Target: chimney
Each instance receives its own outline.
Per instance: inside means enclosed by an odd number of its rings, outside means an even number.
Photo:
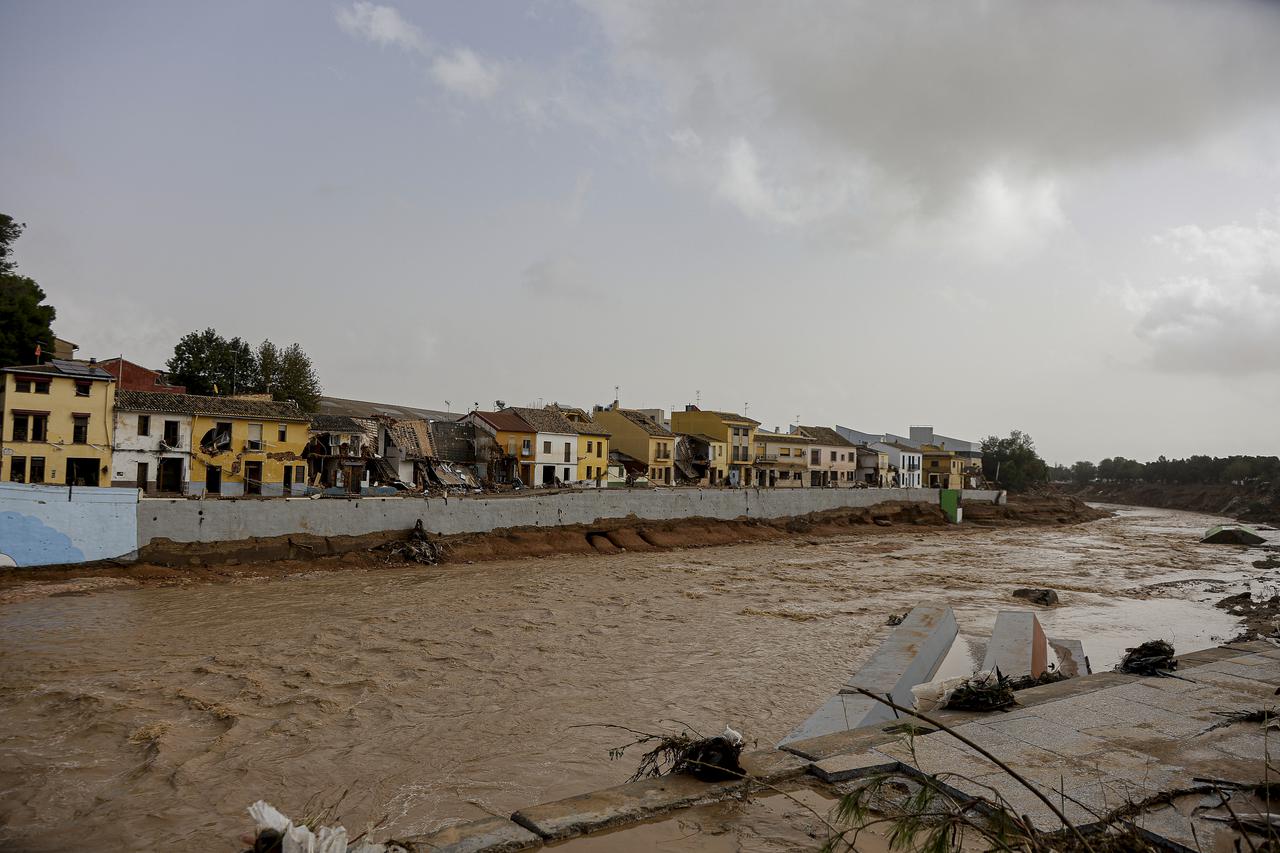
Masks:
[[[693,404],[686,404],[685,409],[686,412],[699,411],[698,407]]]
[[[90,366],[95,365],[96,365],[97,361],[96,362],[96,357],[90,357],[88,362]]]

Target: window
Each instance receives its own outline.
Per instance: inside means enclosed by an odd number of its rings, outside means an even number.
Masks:
[[[78,397],[89,397],[91,392],[91,382],[79,380],[75,382],[75,395]]]
[[[585,478],[588,480],[592,479],[592,466],[586,466],[585,471]]]
[[[547,454],[551,454],[551,441],[548,440],[543,442],[543,453]]]
[[[522,444],[522,455],[526,456],[531,455],[531,439],[523,439]]]
[[[137,432],[138,436],[150,436],[150,415],[138,415],[137,420]]]
[[[175,420],[166,420],[164,424],[164,432],[163,439],[164,443],[170,447],[176,447],[180,444],[179,433],[179,422]]]
[[[602,458],[603,452],[603,441],[598,441],[596,445],[596,454],[597,458]]]
[[[22,378],[15,378],[15,392],[29,393],[31,392],[32,384],[30,379]]]
[[[11,441],[28,441],[28,425],[29,419],[27,415],[23,414],[14,414],[11,435]]]
[[[34,483],[43,483],[45,478],[45,457],[31,457],[30,462],[29,482]]]
[[[287,424],[281,422],[278,426],[277,438],[279,442],[287,442]]]
[[[563,468],[563,473],[562,482],[569,482],[572,480],[571,469],[567,467]]]
[[[588,440],[586,446],[587,454],[591,454],[594,448],[594,444],[592,440]]]
[[[10,481],[17,483],[21,483],[26,482],[26,457],[14,456],[11,461]]]
[[[87,435],[89,420],[89,415],[77,414],[73,416],[73,444],[88,444]]]
[[[248,430],[247,449],[251,450],[262,450],[262,445],[263,425],[260,423],[249,423]]]
[[[44,394],[46,395],[50,393],[50,380],[34,380],[34,389],[36,394]]]
[[[563,461],[568,462],[572,461],[572,444],[569,442],[564,442],[564,456]]]
[[[45,441],[47,437],[48,414],[37,414],[32,416],[31,421],[31,441]]]
[[[837,454],[836,451],[830,451],[830,460],[831,462],[835,462],[837,458]]]
[[[787,447],[780,448],[780,456],[789,457],[791,456],[791,448]]]

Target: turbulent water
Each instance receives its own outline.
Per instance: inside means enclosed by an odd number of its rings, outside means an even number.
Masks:
[[[1113,663],[1123,646],[1161,635],[1186,652],[1235,634],[1235,621],[1208,603],[1242,588],[1256,554],[1195,541],[1214,518],[1174,511],[1125,509],[1116,518],[1062,529],[874,528],[848,537],[605,557],[564,557],[457,566],[326,573],[219,585],[123,590],[27,600],[0,608],[0,844],[6,849],[235,849],[247,804],[261,797],[292,814],[332,803],[352,832],[378,822],[375,837],[401,836],[623,781],[634,761],[609,762],[608,748],[628,739],[616,730],[574,727],[609,722],[650,731],[672,718],[717,731],[727,722],[764,745],[774,743],[837,687],[884,636],[886,617],[927,599],[945,599],[955,606],[963,633],[980,639],[1017,586],[1050,586],[1066,605],[1039,616],[1051,636],[1081,637],[1096,669]]]

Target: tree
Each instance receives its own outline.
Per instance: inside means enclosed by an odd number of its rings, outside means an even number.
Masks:
[[[313,412],[317,408],[322,390],[312,362],[296,341],[279,353],[279,378],[275,386],[269,389],[275,400],[294,400],[304,412]]]
[[[1014,491],[1025,489],[1032,484],[1045,482],[1048,474],[1048,466],[1037,454],[1031,436],[1019,430],[1013,430],[1006,439],[991,435],[982,442],[984,474],[986,478]]]
[[[16,264],[13,259],[13,245],[26,227],[6,214],[0,214],[0,366],[7,366],[32,363],[35,359],[35,351],[37,344],[46,352],[52,349],[53,339],[51,325],[57,313],[52,306],[42,304],[46,296],[35,280],[15,274]]]
[[[226,340],[214,329],[208,328],[202,332],[191,332],[184,336],[174,348],[174,354],[166,364],[170,382],[187,386],[189,393],[201,395],[225,395],[256,392],[261,385],[256,356],[248,343],[238,337]]]
[[[274,389],[280,385],[281,379],[281,351],[269,340],[264,340],[259,346],[256,353],[257,372],[261,387],[256,390],[262,393],[274,393]]]
[[[1082,460],[1074,463],[1072,467],[1072,480],[1079,485],[1087,485],[1093,482],[1098,476],[1098,470],[1096,465],[1090,461]]]

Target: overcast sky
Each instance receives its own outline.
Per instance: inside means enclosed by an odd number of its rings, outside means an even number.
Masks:
[[[182,333],[207,326],[254,341],[299,342],[314,358],[327,394],[441,408],[561,401],[587,407],[620,396],[624,405],[669,408],[690,402],[747,412],[771,427],[796,422],[899,432],[920,423],[961,438],[1025,429],[1051,462],[1100,457],[1280,452],[1280,4],[1197,0],[1136,2],[620,2],[22,2],[0,0],[0,209],[29,224],[16,256],[59,311],[54,331],[98,358],[116,355],[160,367]]]

